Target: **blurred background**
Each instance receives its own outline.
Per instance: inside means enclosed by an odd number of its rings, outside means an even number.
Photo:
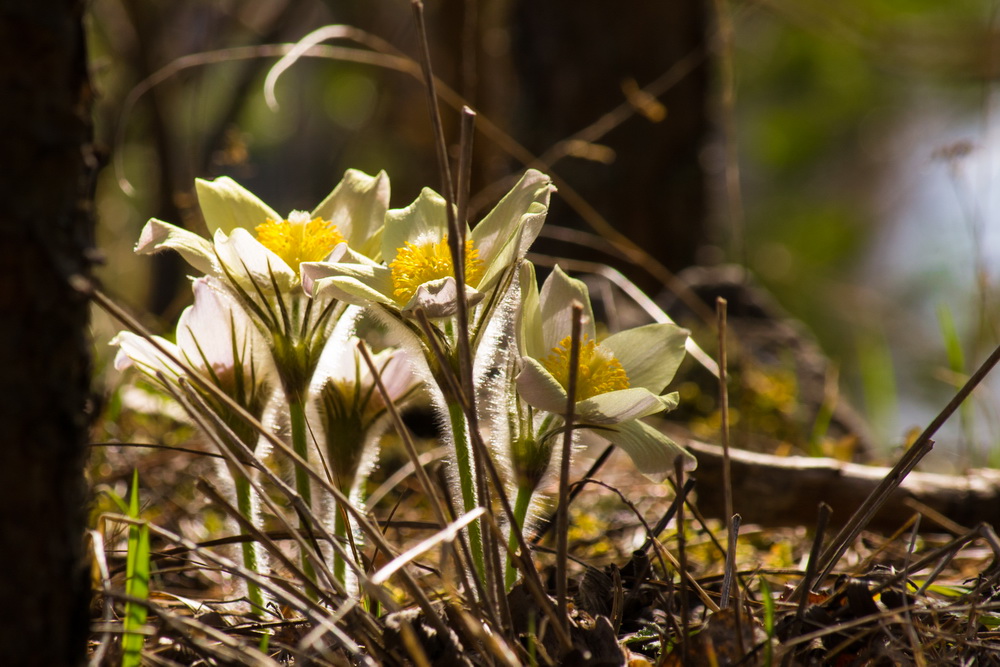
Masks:
[[[609,265],[666,306],[693,280],[701,281],[702,346],[715,354],[710,322],[716,293],[730,297],[733,336],[768,340],[737,358],[762,358],[763,375],[739,367],[737,401],[772,418],[733,424],[751,446],[750,429],[763,432],[774,450],[886,459],[932,418],[997,343],[998,177],[1000,150],[993,84],[1000,70],[996,1],[808,0],[627,2],[427,0],[426,19],[447,136],[458,142],[457,109],[463,100],[478,111],[472,184],[474,207],[486,211],[527,165],[552,173],[559,188],[537,253]],[[131,251],[143,224],[153,216],[204,233],[193,191],[193,178],[230,175],[281,212],[312,208],[350,168],[390,174],[393,207],[407,205],[424,185],[440,189],[425,93],[415,63],[419,47],[411,5],[403,0],[91,0],[88,19],[97,137],[107,160],[97,192],[100,247],[107,258],[100,274],[108,290],[158,331],[168,331],[190,297],[184,264],[175,256],[135,257]],[[943,471],[1000,463],[1000,416],[993,382],[939,435],[934,465]],[[285,72],[276,84],[277,111],[265,104],[263,81],[285,45],[331,23],[353,27]],[[710,387],[683,386],[695,434],[711,440],[714,409]],[[97,358],[107,369],[114,324],[96,313]],[[734,263],[749,270],[739,275],[718,268]]]

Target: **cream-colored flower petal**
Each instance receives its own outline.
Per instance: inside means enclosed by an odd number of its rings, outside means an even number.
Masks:
[[[519,278],[521,297],[521,306],[518,312],[519,322],[517,326],[520,335],[518,336],[519,352],[520,356],[528,356],[538,359],[543,358],[550,353],[551,349],[545,347],[542,329],[539,300],[539,292],[534,267],[529,261],[524,261],[521,265],[519,272]]]
[[[516,379],[517,390],[522,399],[530,405],[538,409],[557,414],[564,414],[566,407],[567,395],[565,390],[559,383],[536,359],[529,357],[522,357],[522,367]]]
[[[260,243],[250,232],[243,228],[236,228],[228,237],[220,230],[215,233],[215,247],[220,260],[240,286],[252,295],[259,289],[266,293],[273,293],[276,285],[278,292],[285,293],[300,284],[296,268],[289,267],[283,259]]]
[[[150,340],[128,331],[121,331],[108,343],[118,348],[114,362],[114,367],[120,371],[134,366],[151,377],[155,377],[158,372],[172,378],[184,374],[183,370],[166,355]],[[163,348],[167,350],[176,358],[182,358],[180,351],[176,345],[158,336],[151,337]]]
[[[540,294],[543,343],[548,351],[554,348],[566,337],[571,335],[572,323],[572,306],[574,301],[581,303],[583,307],[582,334],[592,340],[596,340],[595,324],[587,286],[581,281],[569,277],[560,267],[556,266],[543,285]]]
[[[403,397],[421,382],[419,377],[413,373],[413,364],[407,352],[402,349],[385,349],[376,354],[373,360],[380,371],[380,376],[388,394],[394,401]]]
[[[658,397],[663,407],[663,411],[670,412],[678,407],[680,399],[679,392],[670,392],[672,393],[661,395]]]
[[[602,393],[576,403],[577,421],[599,424],[612,424],[653,414],[662,411],[665,407],[660,397],[644,388],[638,387]]]
[[[471,238],[487,268],[480,282],[480,289],[489,289],[507,267],[523,255],[537,236],[547,213],[550,196],[554,189],[548,176],[536,170],[529,169],[518,182],[476,226],[471,233]]]
[[[682,457],[685,472],[697,468],[697,460],[688,452],[656,429],[638,420],[624,422],[595,432],[616,445],[628,454],[640,472],[655,481],[662,481],[673,473],[675,460],[678,456]]]
[[[197,367],[213,366],[217,369],[234,367],[237,355],[245,367],[253,363],[259,378],[263,378],[273,364],[266,341],[258,328],[252,323],[244,309],[232,299],[219,282],[210,278],[200,278],[193,283],[194,304],[183,312],[178,322],[176,338],[178,347],[190,363]]]
[[[209,233],[214,235],[219,229],[228,235],[238,228],[252,230],[269,219],[277,221],[283,218],[255,195],[228,177],[221,177],[211,181],[196,179],[195,183],[199,204]]]
[[[421,284],[414,295],[400,311],[406,316],[415,318],[417,309],[423,309],[429,319],[449,317],[457,313],[457,300],[458,296],[457,283],[453,277],[446,277]],[[483,299],[484,295],[472,287],[466,286],[465,290],[467,303],[471,309]]]
[[[332,222],[354,250],[376,260],[380,251],[381,231],[388,208],[390,193],[390,182],[384,170],[374,177],[357,170],[349,169],[335,188],[311,213],[312,218],[318,217]]]
[[[134,252],[141,254],[151,254],[168,249],[175,250],[194,268],[208,275],[214,275],[219,273],[218,264],[212,244],[206,239],[196,234],[166,222],[155,219],[151,219],[145,224]]]
[[[303,288],[308,295],[313,296],[313,284],[320,279],[334,276],[363,274],[366,278],[386,273],[387,269],[380,263],[350,248],[347,243],[341,243],[336,246],[327,260],[322,262],[302,262],[299,267]],[[387,285],[392,286],[391,276]]]
[[[371,268],[360,265],[344,265],[345,271],[314,280],[311,284],[312,297],[316,300],[336,300],[349,304],[364,307],[374,304],[379,304],[393,308],[397,307],[395,301],[383,291],[372,285],[379,285],[382,281],[380,276],[372,275]],[[353,274],[347,270],[349,268],[357,269]]]
[[[441,241],[447,233],[446,204],[444,198],[429,188],[424,188],[415,201],[403,209],[392,209],[387,212],[382,239],[382,259],[389,265],[395,259],[397,251],[405,246],[408,241],[416,245]]]
[[[655,393],[660,393],[673,378],[685,354],[685,344],[688,337],[688,331],[671,324],[651,324],[622,331],[612,335],[602,341],[601,346],[610,350],[622,365],[628,377],[630,386],[635,387],[644,387]]]

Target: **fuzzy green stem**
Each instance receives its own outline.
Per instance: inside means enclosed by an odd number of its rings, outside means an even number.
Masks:
[[[249,478],[233,470],[237,501],[237,508],[241,515],[250,522],[254,522],[252,496],[252,489]],[[253,581],[247,580],[247,595],[252,608],[252,613],[259,616],[263,615],[265,608],[265,602],[260,587]],[[242,545],[243,564],[246,569],[254,573],[259,573],[256,544],[251,541],[244,541]],[[241,534],[245,536],[249,535],[248,531],[242,529]]]
[[[289,401],[289,411],[293,451],[304,461],[308,460],[306,419],[304,401]],[[311,481],[307,471],[301,465],[295,465],[295,471],[296,489],[307,508],[312,508],[311,495]],[[315,569],[304,552],[301,557],[302,570],[311,581],[316,581]],[[300,522],[304,522],[306,517],[300,517]]]
[[[335,517],[334,520],[334,538],[343,542],[345,548],[350,548],[347,531],[349,530],[348,523],[345,519],[346,511],[338,505],[334,510]],[[333,572],[335,579],[343,584],[346,583],[346,562],[340,554],[339,550],[334,550],[333,559]]]
[[[458,472],[463,511],[469,512],[478,507],[473,476],[473,462],[471,456],[468,428],[463,409],[457,401],[448,403],[448,409],[456,455],[456,465]],[[468,525],[469,540],[477,576],[482,580],[485,575],[485,562],[480,524],[478,519]]]
[[[519,544],[515,532],[524,528],[527,512],[534,493],[534,489],[527,486],[519,486],[513,511],[516,525],[512,526],[509,538],[509,544],[511,552],[516,552]],[[510,591],[516,581],[517,575],[517,570],[513,562],[512,558],[508,556],[505,573],[505,586],[508,592]]]

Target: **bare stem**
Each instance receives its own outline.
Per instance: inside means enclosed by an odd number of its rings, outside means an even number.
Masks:
[[[568,493],[576,399],[576,388],[578,377],[583,311],[583,305],[575,300],[572,305],[572,321],[566,408],[564,417],[565,421],[559,480],[559,508],[557,516],[557,554],[556,567],[557,604],[564,628],[568,632],[570,627],[567,596],[568,582],[567,575],[568,553],[569,497]]]

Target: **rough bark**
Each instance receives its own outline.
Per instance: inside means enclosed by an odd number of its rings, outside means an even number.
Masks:
[[[744,522],[767,526],[815,526],[819,502],[829,503],[833,510],[831,522],[838,526],[844,524],[890,470],[886,468],[811,457],[782,457],[734,449],[730,452],[733,484],[733,506]],[[956,524],[970,528],[981,522],[1000,526],[1000,470],[973,470],[962,476],[919,472],[910,473],[869,524],[869,528],[892,532],[899,528],[921,508],[926,507]],[[706,516],[722,518],[724,512],[721,447],[692,441],[685,443],[697,457],[699,465],[694,474],[697,480],[697,507]],[[928,516],[932,524],[938,523],[933,516]]]
[[[3,130],[3,177],[0,181],[0,378],[0,433],[4,459],[0,469],[0,604],[5,613],[0,636],[4,665],[75,665],[84,660],[89,584],[82,550],[85,510],[84,455],[87,422],[84,415],[89,386],[88,303],[72,285],[89,274],[92,233],[90,198],[92,173],[90,103],[82,17],[83,3],[78,0],[39,2],[0,0],[0,126]]]

